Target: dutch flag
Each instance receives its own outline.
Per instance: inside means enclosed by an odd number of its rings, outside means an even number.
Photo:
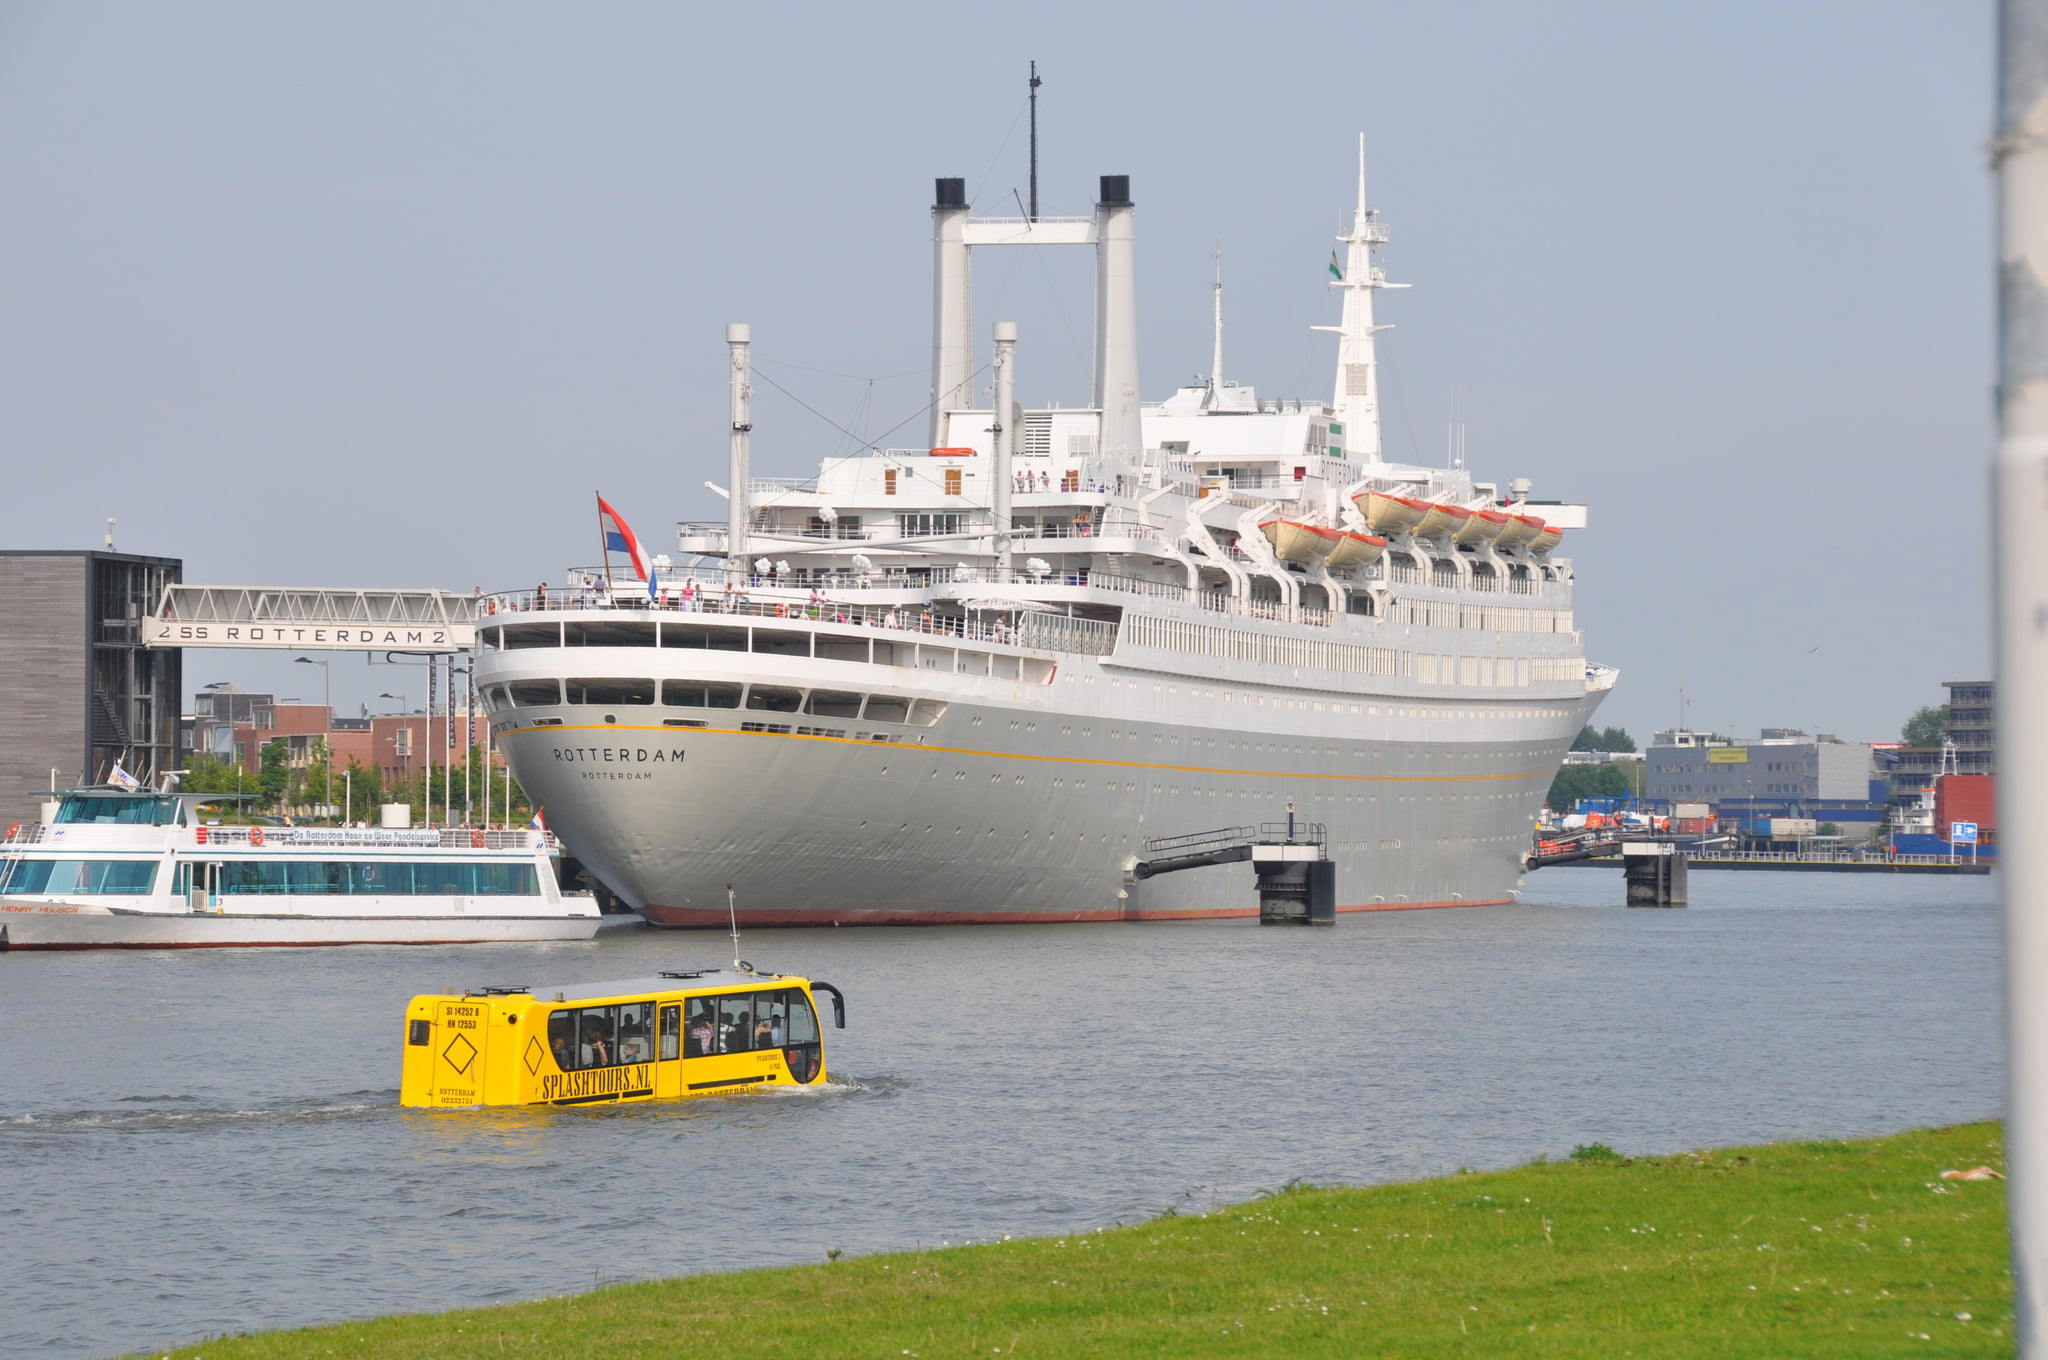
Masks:
[[[527,829],[538,831],[546,831],[543,819],[543,808],[537,807]]]
[[[619,514],[600,494],[597,498],[600,526],[607,554],[614,552],[627,554],[637,575],[645,584],[650,599],[657,599],[658,587],[653,569],[637,537]]]

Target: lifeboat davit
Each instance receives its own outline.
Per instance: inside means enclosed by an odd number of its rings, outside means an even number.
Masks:
[[[1512,513],[1507,516],[1496,541],[1499,547],[1510,548],[1522,546],[1532,540],[1544,527],[1544,522],[1538,517]]]
[[[1261,528],[1279,557],[1287,561],[1306,562],[1325,557],[1333,550],[1342,535],[1333,530],[1296,522],[1276,519],[1262,524]]]
[[[1399,533],[1411,529],[1423,519],[1428,507],[1403,497],[1380,491],[1367,491],[1353,497],[1354,502],[1375,534]]]
[[[1438,537],[1455,533],[1469,517],[1469,513],[1460,507],[1435,503],[1427,503],[1421,521],[1412,531],[1415,537]]]
[[[1528,545],[1528,551],[1538,554],[1545,554],[1555,547],[1562,537],[1563,530],[1555,526],[1545,524]]]
[[[1346,532],[1339,535],[1339,540],[1325,560],[1327,566],[1332,568],[1370,563],[1378,559],[1388,547],[1388,539],[1376,536]]]
[[[1505,513],[1481,509],[1469,511],[1464,524],[1459,527],[1454,536],[1454,541],[1461,544],[1493,541],[1499,535],[1509,518]]]

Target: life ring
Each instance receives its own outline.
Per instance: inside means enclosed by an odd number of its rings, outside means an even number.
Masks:
[[[471,836],[471,844],[473,848],[484,848],[486,841],[486,834],[481,830],[473,830]]]
[[[787,619],[790,615],[790,611],[789,606],[786,602],[777,604],[775,610],[775,617],[782,619]]]
[[[13,840],[17,835],[21,828],[21,824],[17,822],[9,825],[6,834],[6,839]]]
[[[264,844],[265,836],[262,827],[252,827],[249,833],[248,840],[252,846],[260,846]]]

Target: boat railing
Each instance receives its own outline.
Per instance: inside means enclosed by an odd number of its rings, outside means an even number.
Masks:
[[[388,828],[368,827],[209,825],[192,829],[192,839],[211,848],[226,847],[384,849],[394,848],[527,850],[533,848],[536,837],[542,839],[550,851],[560,848],[551,833],[526,829],[492,829],[452,827]],[[200,830],[206,833],[203,842],[198,837]]]

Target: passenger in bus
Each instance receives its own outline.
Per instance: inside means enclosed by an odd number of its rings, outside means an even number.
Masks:
[[[613,1062],[612,1046],[606,1035],[606,1026],[595,1017],[586,1017],[583,1023],[581,1053],[582,1065],[586,1067],[610,1066]]]
[[[693,1010],[686,1036],[685,1057],[701,1057],[709,1053],[714,1039],[714,1029],[708,1004],[703,1003],[693,1003]]]
[[[576,1067],[573,1039],[573,1023],[571,1011],[556,1011],[549,1018],[550,1045],[557,1067],[564,1071],[572,1070]]]

